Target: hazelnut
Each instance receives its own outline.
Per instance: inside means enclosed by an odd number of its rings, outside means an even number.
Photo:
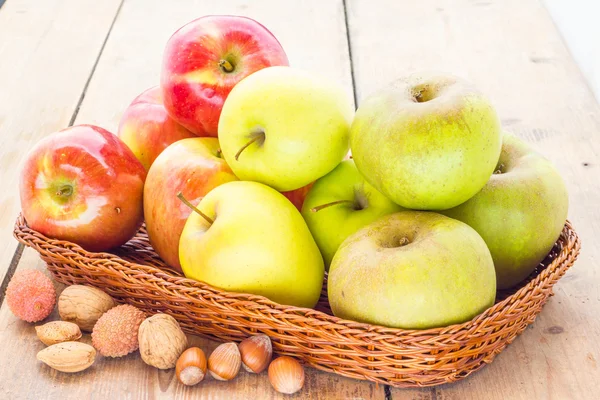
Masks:
[[[272,357],[272,344],[270,338],[264,334],[259,334],[245,339],[238,345],[241,356],[242,365],[246,371],[253,373],[260,373],[266,369],[271,361]]]
[[[203,351],[197,347],[191,347],[183,352],[177,361],[176,366],[176,376],[184,385],[191,386],[195,385],[203,380],[205,376],[207,368],[207,360]]]
[[[220,345],[213,351],[208,360],[208,368],[211,374],[215,379],[225,381],[233,379],[238,374],[241,364],[241,356],[238,347],[235,343],[231,342],[229,343],[225,343]]]
[[[268,375],[270,383],[276,391],[286,394],[292,394],[302,389],[305,379],[304,369],[300,363],[294,358],[286,356],[282,356],[272,361],[268,369]]]

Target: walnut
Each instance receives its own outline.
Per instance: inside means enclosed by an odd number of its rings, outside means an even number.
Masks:
[[[143,321],[139,328],[139,351],[144,362],[159,369],[167,369],[174,368],[179,357],[187,347],[187,338],[174,318],[166,314],[156,314]]]

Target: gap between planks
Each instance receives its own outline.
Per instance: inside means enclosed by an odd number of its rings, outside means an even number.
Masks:
[[[110,35],[123,5],[124,0],[121,0],[107,33],[103,41],[89,75],[85,83],[78,101],[70,120],[68,126],[72,126],[78,114],[90,82],[95,71]],[[7,271],[0,286],[0,307],[3,303],[6,289],[16,270],[24,250],[24,246],[22,243],[18,243],[17,247],[14,253]],[[6,0],[0,0],[0,9],[5,1]]]
[[[342,4],[344,19],[346,37],[346,41],[349,60],[350,66],[350,71],[353,97],[355,109],[358,109],[358,101],[355,80],[354,67],[354,63],[352,55],[352,46],[350,29],[348,20],[348,16],[347,5],[346,0],[342,0]],[[384,400],[392,400],[392,396],[391,389],[389,385],[384,385]]]
[[[90,83],[98,65],[113,28],[123,6],[124,0],[121,0],[111,24],[103,41],[89,75],[83,87],[78,101],[70,119],[68,126],[72,126],[76,120]],[[10,263],[10,265],[4,277],[0,286],[0,306],[3,304],[5,291],[7,286],[15,272],[20,261],[25,247],[22,243],[18,243]],[[352,53],[351,35],[348,22],[348,18],[346,0],[342,0],[348,54],[350,65],[350,70],[355,108],[359,106],[356,91],[354,68]],[[384,385],[385,400],[391,400],[393,396],[389,385]],[[0,9],[5,2],[5,0],[0,0]],[[432,389],[433,396],[435,396],[435,389]]]
[[[348,54],[350,64],[351,84],[352,82],[354,104],[356,110],[358,107],[358,102],[356,90],[354,70],[354,64],[352,54],[351,35],[348,21],[348,17],[346,0],[342,0],[343,12],[345,25],[347,46]]]

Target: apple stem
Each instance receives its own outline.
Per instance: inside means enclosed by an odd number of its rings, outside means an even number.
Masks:
[[[311,208],[311,212],[317,212],[325,208],[326,208],[340,204],[347,203],[355,204],[354,203],[354,201],[348,200],[340,200],[329,203],[323,204],[322,205]]]
[[[264,133],[262,133],[257,135],[248,142],[241,148],[239,150],[236,154],[235,157],[236,162],[239,158],[239,157],[244,150],[255,142],[262,138],[264,139]]]
[[[200,210],[187,200],[182,193],[183,192],[178,192],[177,196],[184,204],[197,213],[203,218],[211,225],[215,222],[214,221]]]
[[[218,65],[221,70],[226,73],[229,73],[233,71],[234,69],[233,65],[227,60],[225,59],[221,59]]]
[[[222,150],[223,149],[219,148],[216,153],[216,155],[218,158],[222,158]]]
[[[69,185],[63,185],[65,186],[61,186],[56,193],[57,196],[62,196],[66,197],[70,196],[73,192],[73,188]]]
[[[494,174],[502,174],[505,167],[504,164],[499,164],[496,169],[493,173]]]
[[[400,237],[399,243],[399,247],[405,246],[405,245],[409,244],[410,240],[406,237],[402,237],[401,239]]]

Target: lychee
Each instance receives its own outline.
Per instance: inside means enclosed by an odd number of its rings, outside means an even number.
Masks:
[[[119,305],[109,310],[100,317],[94,326],[92,334],[92,344],[103,356],[116,357],[124,356],[138,349],[139,345],[138,338],[138,330],[140,325],[146,317],[145,313],[133,306],[129,305]]]
[[[9,283],[6,292],[6,300],[9,307],[15,316],[27,322],[37,322],[42,320],[49,316],[53,310],[56,302],[56,291],[49,277],[39,270],[25,269],[16,272]]]

